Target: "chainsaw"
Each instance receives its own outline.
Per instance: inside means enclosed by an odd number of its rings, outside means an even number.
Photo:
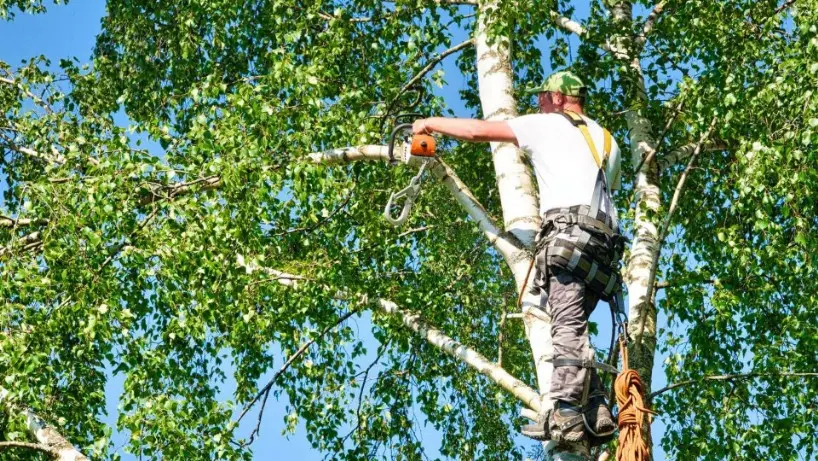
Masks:
[[[395,165],[400,161],[407,164],[415,157],[421,161],[421,165],[418,174],[411,179],[409,186],[397,192],[392,193],[384,209],[384,218],[394,226],[398,227],[404,224],[419,193],[423,175],[431,159],[435,158],[435,140],[432,136],[415,134],[411,138],[409,142],[404,142],[398,149],[398,158],[396,158],[395,144],[399,134],[405,132],[412,132],[412,123],[403,123],[395,126],[390,135],[388,149],[388,156],[390,165]],[[396,218],[392,213],[392,209],[400,199],[404,199],[402,210]],[[401,118],[423,116],[417,113],[397,114],[394,119],[396,123]]]

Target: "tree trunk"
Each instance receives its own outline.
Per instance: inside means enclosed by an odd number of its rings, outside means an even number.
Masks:
[[[512,234],[528,248],[533,248],[534,237],[540,225],[538,193],[532,177],[530,164],[522,151],[511,143],[491,143],[492,156],[503,213],[505,231]],[[493,35],[490,43],[488,30],[491,12],[497,7],[497,1],[481,2],[475,41],[479,91],[482,110],[485,120],[505,120],[517,116],[516,103],[513,94],[513,83],[510,54],[506,38]],[[553,368],[548,360],[552,355],[551,328],[550,319],[538,306],[538,299],[527,294],[523,298],[523,308],[526,333],[531,346],[543,408],[550,408],[551,404],[548,396]],[[547,458],[557,461],[565,461],[590,458],[587,443],[556,446],[554,442],[546,442],[544,448]],[[509,262],[519,293],[527,277],[533,278],[529,271],[532,254],[528,251],[525,258]]]

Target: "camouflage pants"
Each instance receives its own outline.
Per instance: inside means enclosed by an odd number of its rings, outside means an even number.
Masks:
[[[586,288],[586,283],[567,272],[558,269],[550,271],[548,301],[552,321],[551,332],[553,344],[553,359],[564,358],[579,359],[589,357],[592,352],[589,344],[588,327],[588,319],[598,303],[598,296]],[[603,386],[596,369],[571,366],[554,367],[549,395],[553,401],[560,400],[577,405],[581,404],[584,384],[587,373],[591,373],[590,395],[600,392],[604,394]]]

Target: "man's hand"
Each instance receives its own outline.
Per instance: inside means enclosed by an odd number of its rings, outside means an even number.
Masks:
[[[428,128],[427,119],[417,119],[413,124],[412,131],[413,129],[413,134],[432,134],[432,130]]]

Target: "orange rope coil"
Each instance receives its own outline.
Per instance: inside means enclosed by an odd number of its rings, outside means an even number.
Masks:
[[[615,382],[615,392],[619,410],[618,420],[619,434],[619,444],[616,455],[616,461],[650,461],[650,449],[645,442],[642,436],[642,427],[646,413],[650,421],[651,415],[656,415],[656,413],[646,408],[644,402],[644,385],[637,371],[628,368],[628,360],[627,345],[620,339],[620,349],[622,353],[623,371],[618,376]]]

